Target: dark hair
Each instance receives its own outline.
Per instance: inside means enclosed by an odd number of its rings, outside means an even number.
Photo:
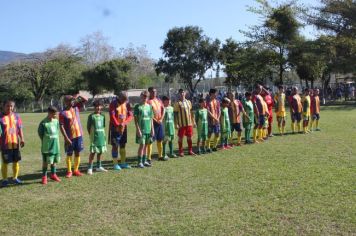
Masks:
[[[209,96],[210,94],[214,94],[218,91],[214,88],[211,88],[209,91]]]
[[[201,98],[199,100],[199,104],[206,101],[204,100],[206,99]]]
[[[283,89],[284,88],[283,85],[279,85],[278,88],[279,89]]]
[[[163,96],[162,99],[162,101],[169,101],[171,99],[169,97],[165,96]]]
[[[149,87],[148,90],[150,92],[152,92],[154,89],[154,87]]]
[[[251,96],[252,95],[251,92],[247,92],[249,91],[245,92],[245,97]]]
[[[99,100],[95,100],[93,104],[95,106],[93,107],[103,106],[103,103],[101,99],[97,99]]]
[[[308,93],[310,89],[309,88],[305,88],[304,91],[304,92],[308,91]]]
[[[178,90],[178,93],[180,93],[184,92],[184,88],[183,90],[182,88]]]
[[[58,112],[58,109],[54,106],[50,105],[47,110],[49,113],[54,113]]]
[[[6,100],[5,101],[3,104],[5,106],[7,103],[11,103],[15,105],[16,104],[14,100],[10,99]]]

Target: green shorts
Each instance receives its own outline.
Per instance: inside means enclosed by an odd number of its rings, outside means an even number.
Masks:
[[[208,138],[208,134],[207,133],[205,134],[198,134],[198,141],[206,141]]]
[[[164,137],[164,141],[167,142],[173,141],[174,139],[174,135],[170,135],[166,134]]]
[[[90,146],[90,153],[97,153],[99,154],[107,152],[107,148],[105,144],[105,146],[96,146],[92,144]]]
[[[136,142],[137,144],[141,144],[144,145],[153,143],[153,139],[150,134],[143,134],[142,137],[137,137],[136,135]]]
[[[231,132],[230,131],[228,132],[221,132],[221,138],[223,139],[227,139],[231,138]]]
[[[265,118],[263,128],[268,128],[269,126],[268,118],[266,115]]]
[[[50,164],[59,163],[60,161],[60,154],[43,153],[42,153],[42,158],[43,162],[47,162],[45,163]]]

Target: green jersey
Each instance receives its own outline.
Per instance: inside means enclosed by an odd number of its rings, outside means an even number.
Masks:
[[[153,114],[153,110],[151,105],[147,104],[137,104],[134,109],[134,116],[137,120],[142,133],[142,135],[147,134],[151,134]]]
[[[226,133],[231,132],[231,129],[229,116],[228,107],[224,107],[226,108],[222,108],[221,112],[220,121],[221,131],[222,133]]]
[[[197,131],[199,136],[203,135],[203,136],[208,134],[208,110],[205,108],[202,109],[200,108],[196,111],[195,118],[197,126]]]
[[[59,134],[59,122],[56,118],[51,120],[47,117],[41,121],[38,128],[38,134],[41,139],[41,144],[42,142],[41,148],[41,152],[44,154],[50,154],[55,155],[60,153]]]
[[[254,119],[254,109],[252,101],[250,99],[249,101],[245,100],[243,103],[243,106],[245,111],[247,115],[250,119],[251,120],[247,120],[245,116],[243,118],[243,123],[253,123]]]
[[[88,116],[87,127],[87,129],[90,135],[90,139],[91,145],[98,147],[106,146],[105,124],[105,116],[102,114],[97,114],[93,113]]]
[[[172,106],[167,106],[169,107],[165,107],[164,123],[165,131],[165,135],[170,136],[174,135],[175,131],[174,122],[174,110]]]

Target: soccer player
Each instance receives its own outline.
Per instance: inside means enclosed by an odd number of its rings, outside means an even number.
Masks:
[[[266,108],[264,104],[264,101],[261,95],[262,90],[262,86],[260,85],[256,85],[253,93],[252,100],[255,105],[255,116],[256,114],[255,120],[256,122],[254,130],[254,142],[258,144],[258,141],[264,141],[263,136],[264,138],[264,130],[263,132],[265,122],[266,110]],[[257,139],[258,136],[258,140]]]
[[[207,149],[208,126],[208,111],[206,108],[206,103],[204,99],[200,97],[199,102],[199,107],[196,111],[195,116],[195,122],[197,125],[197,139],[198,155],[206,153]]]
[[[175,134],[174,115],[173,107],[171,105],[169,97],[163,95],[162,100],[164,106],[164,110],[165,112],[163,121],[165,134],[164,133],[163,152],[163,159],[161,160],[166,161],[170,159],[168,157],[174,158],[178,157],[174,154],[173,149],[173,142]],[[166,145],[168,141],[169,149],[169,157],[166,154]]]
[[[38,134],[41,140],[42,165],[42,184],[46,185],[48,181],[47,178],[47,174],[48,164],[50,164],[51,174],[49,178],[57,182],[61,182],[60,178],[56,175],[56,166],[60,161],[60,152],[59,135],[60,129],[59,122],[57,118],[57,114],[58,110],[53,106],[49,106],[47,110],[48,112],[47,117],[40,122],[38,129]]]
[[[207,108],[211,115],[209,115],[208,120],[208,134],[207,147],[208,147],[207,151],[209,152],[213,151],[217,151],[217,147],[220,136],[220,123],[219,123],[221,111],[220,108],[220,103],[217,99],[217,90],[215,89],[210,89],[209,94],[209,96],[207,100]],[[211,139],[213,133],[214,135],[213,147],[211,149]]]
[[[186,94],[184,90],[180,88],[178,92],[179,96],[179,100],[175,103],[174,108],[174,115],[176,127],[178,130],[178,140],[179,152],[179,156],[183,157],[184,156],[183,147],[183,137],[185,136],[187,137],[188,149],[189,155],[195,155],[195,154],[192,149],[192,145],[193,127],[195,124],[194,115],[192,111],[192,105],[190,101],[186,99]]]
[[[297,125],[298,132],[302,131],[301,130],[301,124],[302,106],[301,99],[298,93],[298,89],[297,87],[293,87],[292,89],[292,93],[290,101],[291,117],[292,122],[291,125],[293,135],[296,131],[296,127],[295,126]]]
[[[310,114],[310,107],[311,101],[310,97],[312,89],[311,91],[309,88],[305,88],[304,93],[303,100],[302,98],[303,112],[303,133],[305,134],[309,133],[308,126],[309,126]]]
[[[148,104],[148,91],[143,91],[140,96],[141,102],[135,106],[134,111],[134,115],[136,130],[136,143],[139,144],[138,153],[138,167],[141,168],[147,167],[151,167],[151,164],[146,160],[147,154],[147,146],[152,143],[154,135],[153,120],[154,116],[152,106]]]
[[[154,114],[153,123],[153,125],[155,136],[152,140],[157,142],[158,158],[159,160],[163,160],[163,148],[164,130],[163,121],[165,112],[164,111],[164,106],[161,100],[157,98],[157,90],[153,87],[149,87],[148,90],[149,94],[149,98],[148,103],[152,106]],[[147,160],[151,165],[152,153],[152,144],[147,145]]]
[[[231,128],[229,116],[229,112],[228,108],[230,104],[231,101],[227,98],[225,96],[222,101],[222,106],[220,118],[221,136],[221,145],[223,150],[230,149],[233,147],[228,144],[228,140],[230,139],[231,135]]]
[[[232,146],[233,144],[233,135],[235,130],[237,133],[237,144],[235,145],[240,146],[241,144],[241,137],[242,129],[241,122],[241,118],[240,114],[242,113],[246,118],[247,116],[247,115],[245,111],[241,102],[237,99],[235,99],[234,95],[231,91],[227,93],[228,98],[231,102],[228,108],[229,110],[229,116],[231,124],[231,136],[229,141]]]
[[[114,167],[113,165],[114,170],[118,171],[122,169],[128,169],[132,167],[126,162],[126,156],[127,130],[127,126],[132,119],[133,119],[133,115],[131,107],[129,103],[128,104],[128,99],[126,93],[120,92],[114,100],[110,103],[109,110],[110,118],[109,137],[112,147],[112,156]],[[118,157],[120,151],[120,166],[118,163]]]
[[[4,112],[0,114],[0,124],[2,132],[1,141],[1,145],[2,163],[1,170],[3,179],[2,182],[2,187],[6,187],[9,183],[8,176],[8,164],[12,163],[13,174],[13,178],[12,180],[14,184],[20,184],[23,182],[18,178],[19,170],[19,162],[21,159],[20,147],[24,147],[25,143],[24,139],[22,121],[19,115],[14,112],[15,102],[11,100],[5,102],[4,108]]]
[[[270,93],[267,88],[263,87],[262,88],[262,94],[264,101],[265,102],[267,106],[268,118],[267,122],[268,124],[268,135],[269,137],[273,137],[272,131],[273,115],[272,116],[273,112],[274,101]]]
[[[313,127],[315,123],[315,129],[316,131],[320,131],[319,127],[320,113],[320,102],[319,93],[319,89],[315,89],[311,98],[311,116],[312,120],[310,124],[310,129],[313,130]]]
[[[84,147],[82,134],[83,136],[82,126],[80,121],[79,110],[77,106],[80,102],[80,101],[74,99],[74,97],[70,95],[66,95],[64,98],[64,103],[65,107],[63,111],[60,112],[59,117],[60,128],[61,132],[64,137],[65,145],[65,151],[67,155],[66,160],[67,168],[67,172],[66,177],[69,178],[73,176],[71,175],[78,176],[82,176],[82,174],[79,170],[80,162],[80,153]],[[73,151],[75,156],[74,163],[74,170],[72,173],[72,161]]]
[[[87,174],[92,176],[93,170],[93,161],[96,153],[97,155],[97,161],[96,172],[107,172],[107,170],[102,166],[101,157],[103,153],[107,152],[106,140],[105,129],[105,116],[101,113],[103,106],[102,101],[98,100],[94,102],[94,112],[88,116],[87,125],[87,130],[90,136],[89,163]]]
[[[269,136],[268,134],[269,122],[270,113],[269,112],[267,103],[263,100],[263,105],[265,112],[264,120],[263,131],[262,136],[264,140],[267,140]]]
[[[252,143],[251,138],[251,131],[253,126],[254,118],[254,105],[251,99],[252,94],[250,92],[246,92],[245,95],[245,99],[243,103],[244,109],[247,115],[243,117],[243,124],[245,131],[245,142],[246,144],[250,144]]]
[[[285,102],[286,96],[284,92],[284,87],[281,85],[279,85],[278,88],[279,89],[277,93],[276,93],[274,97],[275,103],[275,110],[278,124],[279,134],[282,135],[285,133],[285,119],[286,115],[285,106]]]

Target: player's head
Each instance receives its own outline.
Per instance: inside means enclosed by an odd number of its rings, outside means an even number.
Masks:
[[[64,96],[64,104],[66,108],[72,107],[74,103],[74,97],[71,95],[68,95]]]
[[[165,107],[169,106],[170,104],[170,98],[167,96],[163,96],[162,99],[162,101]]]
[[[310,89],[309,88],[305,88],[304,91],[304,95],[309,95]]]
[[[320,89],[314,89],[314,96],[318,96],[320,91],[318,90]]]
[[[213,88],[212,87],[209,91],[209,95],[211,99],[215,99],[216,98],[217,90]]]
[[[124,92],[119,92],[117,96],[118,102],[121,104],[125,103],[126,101],[127,103],[128,98],[126,93]]]
[[[225,97],[222,99],[222,106],[225,107],[229,106],[229,105],[231,101],[229,98]]]
[[[254,94],[260,94],[262,91],[262,86],[260,84],[256,84],[254,92],[256,93]]]
[[[96,113],[100,113],[103,107],[103,103],[101,99],[97,99],[99,100],[95,100],[93,104],[94,105],[94,109]]]
[[[292,86],[292,93],[293,95],[298,94],[298,89],[295,85],[293,88]]]
[[[251,92],[247,92],[249,91],[245,92],[245,97],[247,100],[251,100],[251,96],[252,96]]]
[[[279,85],[278,88],[279,92],[282,93],[284,92],[284,88],[283,85]]]
[[[178,91],[178,95],[180,100],[184,100],[186,95],[186,93],[184,89],[179,89]]]
[[[149,87],[148,89],[149,95],[151,99],[155,98],[157,96],[157,92],[156,88],[152,87]]]
[[[234,100],[234,93],[230,91],[228,93],[227,91],[227,96],[230,100]]]
[[[143,91],[142,93],[141,91],[140,98],[142,103],[146,103],[148,99],[148,95],[149,95],[148,91]]]
[[[7,100],[6,102],[5,100],[4,107],[4,112],[7,114],[9,114],[13,112],[15,107],[15,101],[11,100]]]
[[[201,108],[205,108],[206,106],[206,104],[205,99],[201,98],[199,100],[199,107]]]
[[[52,119],[57,117],[57,113],[58,111],[56,107],[54,106],[50,106],[47,108],[48,116],[48,117]]]

